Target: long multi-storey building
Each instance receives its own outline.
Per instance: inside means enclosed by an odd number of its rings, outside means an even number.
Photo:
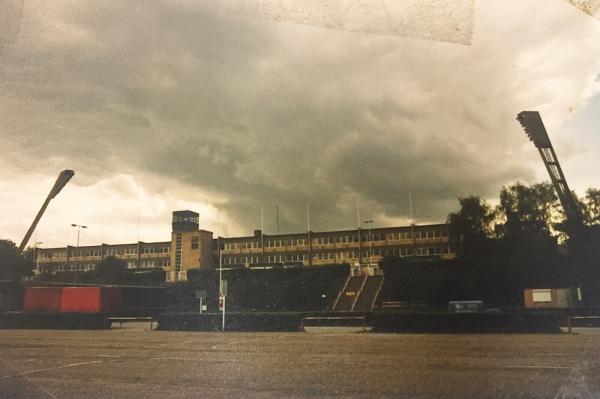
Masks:
[[[416,225],[367,229],[361,228],[350,230],[268,235],[257,229],[252,236],[225,238],[214,238],[212,232],[199,229],[198,214],[191,211],[175,211],[173,215],[171,241],[147,243],[143,242],[128,244],[87,246],[37,249],[38,273],[54,273],[62,271],[90,271],[107,256],[114,256],[127,262],[128,267],[133,269],[162,268],[167,273],[167,282],[186,281],[188,269],[215,268],[220,262],[223,267],[249,267],[294,264],[310,266],[339,263],[360,264],[375,264],[385,257],[435,257],[444,259],[453,258],[455,254],[449,242],[447,224]]]
[[[239,265],[301,263],[305,265],[319,265],[337,263],[376,263],[386,257],[433,256],[448,258],[455,256],[448,241],[448,227],[444,224],[431,225],[347,230],[341,231],[311,232],[296,234],[264,235],[258,229],[252,237],[221,238],[222,265]]]

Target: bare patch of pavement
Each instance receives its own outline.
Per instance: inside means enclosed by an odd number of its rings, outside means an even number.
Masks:
[[[0,330],[0,397],[22,398],[122,398],[143,397],[147,398],[222,397],[334,397],[447,398],[596,398],[600,397],[600,334],[479,334],[475,335],[421,334],[348,334],[160,332],[142,328],[124,328],[105,331]]]

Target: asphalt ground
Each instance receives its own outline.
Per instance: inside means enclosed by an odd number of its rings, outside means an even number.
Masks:
[[[200,397],[253,398],[309,397],[470,398],[600,398],[600,334],[594,329],[577,334],[477,335],[416,334],[322,334],[300,333],[215,333],[150,331],[147,324],[104,331],[0,330],[0,398],[177,398]]]

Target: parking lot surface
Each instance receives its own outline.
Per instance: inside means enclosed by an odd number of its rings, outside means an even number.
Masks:
[[[250,397],[269,398],[292,397],[467,398],[600,398],[600,335],[592,331],[569,334],[530,335],[358,334],[162,332],[149,330],[147,324],[103,331],[0,330],[0,398],[125,398]]]

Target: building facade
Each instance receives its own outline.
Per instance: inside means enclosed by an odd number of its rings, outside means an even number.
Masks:
[[[171,250],[172,251],[171,262],[165,269],[167,276],[167,282],[187,281],[187,271],[191,269],[198,269],[215,268],[215,262],[213,233],[208,231],[199,229],[199,214],[191,211],[173,211]]]
[[[377,263],[385,257],[433,257],[443,259],[453,258],[456,254],[450,245],[447,224],[417,225],[367,229],[268,235],[258,230],[251,236],[222,238],[213,238],[213,232],[199,229],[198,214],[191,211],[175,211],[173,215],[171,241],[147,243],[143,242],[127,244],[53,248],[38,248],[36,259],[38,273],[54,273],[64,271],[90,271],[107,256],[114,256],[127,262],[128,269],[162,268],[166,273],[168,282],[187,281],[187,271],[194,269],[211,269],[217,267],[220,261],[224,268],[267,266],[293,264],[311,266],[330,264],[368,264]]]
[[[273,264],[300,263],[307,266],[341,263],[377,263],[385,257],[436,257],[444,259],[454,258],[455,254],[449,243],[448,226],[444,224],[347,230],[341,231],[311,232],[296,234],[264,235],[258,229],[253,236],[232,238],[220,238],[222,266]]]
[[[113,256],[126,262],[128,268],[135,269],[166,268],[171,264],[171,241],[147,243],[142,242],[127,244],[118,244],[114,245],[104,244],[93,246],[84,246],[76,247],[72,246],[57,248],[38,248],[36,252],[37,273],[53,273],[67,271],[78,271],[85,272],[93,270],[98,263],[108,256]]]

